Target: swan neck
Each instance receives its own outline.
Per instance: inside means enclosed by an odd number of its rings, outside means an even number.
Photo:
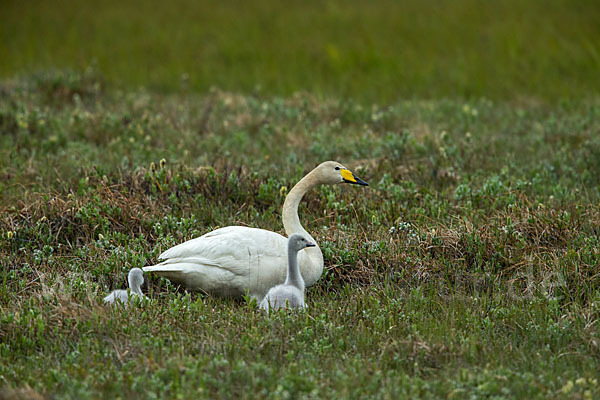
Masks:
[[[298,252],[290,247],[292,246],[288,246],[288,270],[285,285],[292,285],[300,290],[304,290],[304,282],[299,270],[298,261]]]
[[[282,213],[282,219],[285,231],[288,237],[295,233],[302,234],[314,243],[317,243],[314,239],[304,228],[301,224],[299,219],[298,212],[299,203],[310,189],[322,183],[319,178],[318,174],[313,170],[303,178],[291,189],[284,202]],[[315,247],[304,248],[304,252],[311,262],[302,261],[302,273],[304,276],[303,284],[313,285],[322,274],[324,263],[322,252],[317,244]]]
[[[315,181],[313,173],[311,172],[298,182],[290,191],[286,198],[283,206],[282,217],[284,228],[288,237],[295,233],[302,233],[308,235],[308,234],[301,224],[299,219],[298,212],[299,203],[310,189],[317,184]]]

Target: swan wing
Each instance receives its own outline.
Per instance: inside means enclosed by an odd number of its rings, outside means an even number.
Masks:
[[[287,261],[287,238],[274,232],[260,229],[238,226],[231,226],[216,230],[168,249],[159,256],[161,262],[156,265],[142,268],[146,272],[156,272],[175,282],[183,284],[190,289],[224,295],[241,296],[247,289],[252,294],[263,294],[271,287],[285,280]]]
[[[235,274],[244,274],[248,272],[248,265],[258,261],[253,258],[281,258],[287,261],[287,239],[280,234],[267,230],[238,226],[231,226],[215,230],[197,238],[186,241],[163,252],[159,257],[162,265],[175,265],[181,263],[189,263],[226,269]]]

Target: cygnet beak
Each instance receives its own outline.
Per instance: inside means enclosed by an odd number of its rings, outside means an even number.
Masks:
[[[307,242],[306,247],[316,247],[316,244],[311,242]]]

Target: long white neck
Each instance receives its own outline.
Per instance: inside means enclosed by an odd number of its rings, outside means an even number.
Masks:
[[[303,227],[300,222],[298,214],[298,206],[303,197],[311,188],[320,184],[314,170],[297,183],[290,191],[286,198],[283,206],[282,217],[284,228],[288,237],[295,233],[300,233],[310,238],[313,243],[317,242],[314,239]],[[322,253],[318,245],[304,249],[312,262],[312,271],[307,271],[302,267],[305,278],[308,282],[309,286],[313,284],[312,279],[317,280],[322,273],[324,263]]]
[[[290,243],[288,246],[288,269],[285,285],[291,285],[303,291],[305,287],[304,282],[299,270],[298,261],[298,252],[292,248]]]

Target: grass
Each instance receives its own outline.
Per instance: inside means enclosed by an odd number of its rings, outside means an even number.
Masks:
[[[255,92],[286,96],[298,91],[308,91],[326,98],[350,98],[365,103],[393,103],[406,98],[479,98],[483,96],[497,100],[534,97],[549,101],[564,98],[575,99],[599,94],[600,88],[597,72],[600,68],[600,5],[594,0],[483,1],[479,0],[409,1],[295,1],[282,3],[269,0],[247,1],[139,1],[119,2],[103,0],[83,3],[73,0],[61,0],[56,2],[3,2],[0,11],[0,77],[5,78],[51,68],[83,70],[91,64],[100,70],[113,86],[136,89],[140,86],[170,92],[181,90],[207,91],[211,87],[237,92]]]
[[[107,89],[104,79],[91,71],[85,74],[43,74],[3,82],[0,91],[0,382],[3,396],[66,398],[130,397],[209,398],[357,398],[592,398],[600,396],[597,378],[600,356],[599,228],[600,224],[600,103],[595,99],[555,103],[445,100],[397,102],[382,108],[345,100],[321,100],[309,94],[280,97],[222,92],[171,95]],[[309,194],[301,206],[301,219],[323,249],[327,271],[307,295],[307,313],[263,315],[254,304],[193,294],[153,276],[144,288],[152,303],[124,309],[102,307],[100,298],[112,289],[124,287],[128,269],[153,263],[161,250],[224,225],[245,224],[281,232],[280,211],[287,188],[326,158],[341,161],[372,185],[368,188],[322,187]]]

